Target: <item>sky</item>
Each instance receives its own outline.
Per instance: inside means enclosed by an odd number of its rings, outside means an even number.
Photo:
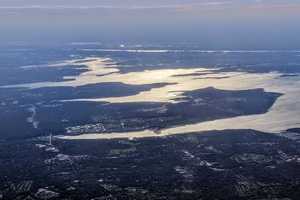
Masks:
[[[201,44],[202,49],[300,49],[300,28],[299,24],[300,14],[300,0],[150,0],[32,0],[0,0],[0,43],[21,42],[49,43],[62,42],[102,42],[161,43],[179,43],[188,42]]]

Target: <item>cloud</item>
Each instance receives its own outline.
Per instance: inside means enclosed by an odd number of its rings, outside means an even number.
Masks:
[[[114,5],[74,5],[76,6],[70,5],[35,5],[15,6],[0,6],[0,9],[13,10],[34,9],[46,9],[50,10],[71,9],[127,9],[131,10],[146,9],[170,9],[174,8],[175,9],[188,6],[205,6],[203,7],[210,6],[218,6],[226,4],[228,4],[228,2],[209,2],[207,3],[202,3],[184,4],[180,4],[160,5],[148,5],[150,6],[144,5],[133,5],[125,6],[127,5],[122,6]]]
[[[185,11],[201,9],[215,9],[238,8],[257,7],[262,8],[283,7],[281,8],[296,6],[300,6],[300,0],[270,0],[266,1],[262,0],[214,0],[216,1],[208,0],[171,0],[154,0],[150,1],[142,0],[122,0],[124,1],[116,0],[109,0],[111,1],[102,0],[101,2],[93,0],[87,0],[84,2],[80,0],[71,2],[74,4],[68,4],[68,1],[55,1],[57,0],[49,1],[46,0],[42,2],[33,0],[24,1],[18,0],[11,0],[11,2],[4,0],[4,3],[0,1],[0,10],[11,11],[36,10],[95,10],[99,9],[114,10],[156,10],[160,9],[181,11]]]

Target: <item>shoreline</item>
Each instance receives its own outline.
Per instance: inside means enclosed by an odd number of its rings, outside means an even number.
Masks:
[[[124,133],[113,133],[107,134],[93,133],[75,136],[64,136],[59,138],[64,139],[103,139],[126,138],[159,137],[194,132],[215,130],[236,129],[251,129],[264,132],[271,132],[278,133],[288,129],[297,127],[300,122],[297,118],[300,114],[300,101],[297,94],[300,94],[300,76],[283,76],[284,74],[276,72],[264,73],[228,72],[220,72],[219,69],[210,69],[201,67],[197,68],[161,69],[148,70],[137,72],[121,73],[116,63],[108,58],[86,57],[88,58],[66,61],[63,62],[75,66],[80,66],[85,65],[88,71],[73,77],[64,77],[65,80],[72,78],[74,80],[59,82],[46,82],[4,86],[6,88],[21,87],[30,89],[48,87],[61,87],[68,86],[75,87],[99,83],[117,82],[134,85],[165,83],[170,83],[168,85],[141,92],[135,95],[128,96],[92,99],[66,99],[61,101],[87,101],[96,102],[121,103],[160,102],[177,103],[182,96],[184,92],[210,87],[223,90],[245,90],[261,88],[268,92],[274,92],[283,94],[266,113],[257,115],[249,115],[191,124],[170,128],[160,130],[160,135],[154,131],[148,130]]]

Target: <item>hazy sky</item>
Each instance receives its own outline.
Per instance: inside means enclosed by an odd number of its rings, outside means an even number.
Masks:
[[[300,28],[299,24],[300,14],[300,0],[26,0],[0,0],[0,42],[30,41],[41,42],[51,42],[98,41],[102,42],[117,41],[124,42],[129,41],[134,43],[149,42],[196,42],[203,45],[203,49],[214,48],[235,48],[260,49],[264,48],[291,49],[300,49]]]

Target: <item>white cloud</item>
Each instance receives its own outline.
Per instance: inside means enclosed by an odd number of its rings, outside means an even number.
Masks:
[[[266,1],[262,0],[154,0],[150,1],[142,0],[101,0],[100,2],[95,0],[91,0],[81,1],[83,0],[72,1],[72,4],[69,4],[70,1],[60,1],[54,0],[50,1],[46,0],[45,1],[29,0],[26,1],[22,0],[2,0],[0,3],[0,10],[28,10],[32,9],[39,10],[51,10],[78,9],[82,10],[97,9],[117,9],[132,10],[155,9],[169,9],[192,8],[206,8],[238,6],[254,5],[279,6],[284,6],[292,4],[300,4],[300,0],[270,0]]]

